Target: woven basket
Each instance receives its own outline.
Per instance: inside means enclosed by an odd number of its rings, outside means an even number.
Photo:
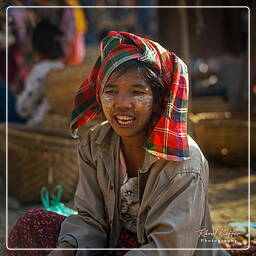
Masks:
[[[17,197],[18,200],[23,203],[32,203],[40,202],[40,190],[43,185],[49,188],[47,189],[52,189],[55,185],[59,184],[63,186],[63,192],[62,199],[64,202],[73,198],[78,179],[78,166],[76,148],[76,141],[63,134],[39,130],[16,125],[8,125],[8,183],[9,193]],[[5,137],[5,126],[0,126],[0,135],[1,139]],[[1,147],[1,155],[6,154],[3,151],[3,147]]]
[[[248,165],[248,122],[244,115],[232,116],[231,112],[223,112],[219,113],[211,112],[207,113],[190,114],[189,118],[193,126],[194,138],[197,142],[206,156],[211,159],[219,160],[227,164],[236,165]],[[255,143],[256,139],[256,122],[255,118],[251,118],[251,160],[254,161],[256,160],[256,147]]]
[[[59,132],[66,133],[68,136],[69,132],[69,129],[70,117],[58,115],[53,113],[47,113],[44,118],[43,123],[40,125],[46,130]]]
[[[191,107],[190,112],[195,113],[193,114],[202,112],[202,106],[204,110],[206,112],[224,112],[229,111],[230,107],[229,108],[229,103],[226,101],[220,96],[207,96],[205,97],[192,97],[191,102]]]
[[[97,49],[87,49],[86,57],[85,58],[85,62],[80,65],[76,66],[68,66],[62,69],[49,72],[46,77],[44,83],[46,90],[46,96],[48,100],[52,107],[54,113],[58,115],[65,116],[70,116],[73,109],[73,104],[75,95],[78,89],[83,81],[92,69],[96,59],[98,53]]]

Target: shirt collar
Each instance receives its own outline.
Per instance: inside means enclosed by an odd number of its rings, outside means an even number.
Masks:
[[[152,165],[157,161],[159,160],[159,158],[151,154],[146,150],[145,151],[145,157],[144,161],[143,166],[140,170],[140,173],[147,173]]]
[[[101,132],[99,133],[95,133],[94,139],[95,139],[96,144],[103,146],[105,148],[109,142],[109,137],[113,137],[112,127],[111,126],[108,121],[105,121],[99,124],[100,127],[101,125]],[[116,137],[115,135],[114,137]],[[97,126],[98,128],[98,125]]]
[[[94,137],[96,144],[101,145],[104,151],[109,150],[111,144],[113,143],[116,145],[119,140],[120,142],[120,137],[114,132],[111,126],[108,121],[105,121],[101,123],[100,126],[102,126],[101,131],[100,133],[95,134],[95,137]],[[152,165],[153,164],[161,158],[155,156],[151,154],[146,150],[145,151],[145,157],[144,161],[143,166],[140,170],[140,173],[147,173]]]

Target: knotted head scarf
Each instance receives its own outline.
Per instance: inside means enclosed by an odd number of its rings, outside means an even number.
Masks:
[[[152,129],[147,140],[143,147],[150,153],[156,156],[167,160],[178,161],[189,159],[189,155],[187,133],[187,119],[188,97],[188,81],[187,68],[183,61],[172,52],[168,51],[159,44],[148,39],[143,38],[130,33],[124,32],[110,31],[102,41],[100,47],[100,56],[97,60],[93,70],[80,87],[75,98],[74,109],[71,119],[71,131],[73,137],[77,137],[79,127],[98,117],[99,114],[102,110],[99,99],[106,83],[111,74],[118,66],[127,61],[134,59],[147,63],[158,69],[162,77],[162,82],[167,92],[164,98],[164,110]]]

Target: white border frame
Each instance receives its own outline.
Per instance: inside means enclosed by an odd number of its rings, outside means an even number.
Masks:
[[[248,233],[250,238],[250,222],[251,218],[250,199],[250,14],[250,8],[247,6],[10,6],[6,8],[6,83],[8,86],[8,10],[14,8],[34,8],[36,9],[43,8],[89,8],[87,9],[93,8],[148,8],[203,8],[201,9],[207,8],[246,8],[248,11],[248,56]],[[35,250],[72,250],[81,251],[86,250],[109,251],[133,250],[146,251],[151,250],[159,251],[164,250],[173,251],[188,250],[201,251],[205,250],[210,251],[217,251],[224,250],[221,248],[217,249],[211,248],[9,248],[8,245],[8,91],[6,88],[6,242],[6,247],[8,250],[15,251],[22,250],[20,251]],[[250,240],[248,240],[248,248],[224,248],[229,251],[232,250],[241,251],[246,250],[250,248]]]

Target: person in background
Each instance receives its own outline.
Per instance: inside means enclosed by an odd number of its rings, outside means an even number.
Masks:
[[[85,12],[82,8],[62,8],[61,11],[60,23],[59,27],[63,33],[62,43],[65,57],[63,62],[67,65],[76,65],[81,64],[84,59],[85,55],[85,35],[87,31],[87,20]],[[67,6],[79,6],[80,4],[78,0],[60,0],[60,5]]]
[[[64,65],[78,65],[82,63],[85,57],[86,47],[85,36],[88,30],[88,25],[86,13],[84,8],[77,8],[81,5],[79,0],[34,0],[37,5],[41,6],[50,6],[52,5],[59,6],[58,8],[54,8],[50,10],[50,12],[48,8],[43,8],[35,11],[40,15],[37,15],[41,18],[46,19],[59,28],[62,32],[62,38],[61,42],[64,54],[63,61]]]
[[[0,14],[0,68],[0,119],[0,123],[5,123],[8,119],[8,122],[17,123],[23,123],[23,121],[17,113],[15,108],[16,104],[16,98],[13,90],[14,88],[7,85],[5,79],[6,81],[6,65],[5,67],[6,61],[5,57],[6,45],[6,41],[5,20]],[[8,47],[15,41],[14,37],[10,31],[12,29],[9,29],[9,32],[7,45]],[[6,121],[6,118],[6,111],[7,109],[8,117]],[[1,55],[4,53],[4,56]],[[7,105],[7,101],[8,103],[8,108]],[[7,74],[10,75],[10,73]],[[13,72],[12,75],[14,75]]]
[[[8,39],[13,36],[13,42],[8,45],[8,81],[5,81],[6,76],[6,62],[5,58],[7,49],[5,46],[0,48],[0,76],[12,90],[16,94],[21,92],[24,87],[25,80],[28,74],[28,67],[25,56],[27,52],[28,38],[28,28],[30,21],[28,17],[28,11],[23,8],[9,8],[8,11],[8,23],[9,21],[8,28]]]
[[[6,100],[6,96],[8,97],[8,118],[7,118],[9,123],[24,123],[24,121],[18,114],[15,108],[16,102],[16,98],[14,94],[10,88],[6,85],[4,81],[0,80],[0,123],[5,123],[6,121],[6,107],[7,109]],[[6,90],[7,90],[7,94],[6,95]]]
[[[52,70],[62,68],[64,65],[62,61],[64,55],[63,50],[61,44],[62,36],[62,32],[56,26],[49,23],[45,20],[42,20],[35,28],[32,34],[32,46],[38,58],[38,62],[34,66],[29,74],[25,84],[25,87],[20,96],[19,94],[17,101],[16,108],[18,113],[22,118],[26,120],[26,125],[36,125],[40,124],[43,120],[46,113],[50,111],[51,107],[47,100],[45,96],[44,79],[48,73]]]

